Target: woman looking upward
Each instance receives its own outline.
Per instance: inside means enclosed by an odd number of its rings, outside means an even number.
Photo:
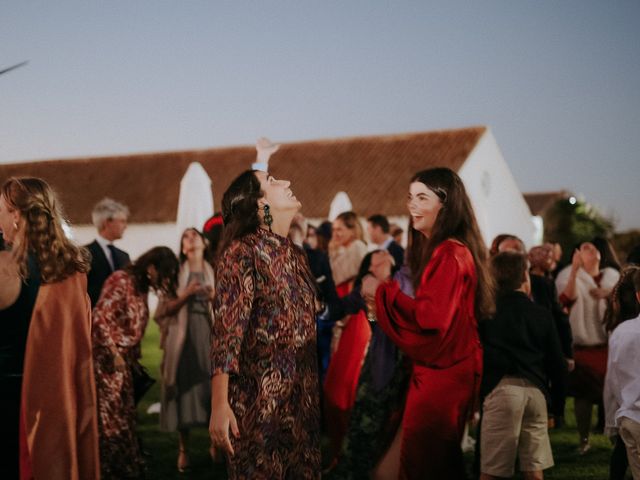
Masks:
[[[320,470],[320,427],[318,369],[316,347],[316,287],[303,250],[293,244],[287,237],[292,220],[302,206],[290,189],[290,182],[277,179],[265,172],[249,170],[234,180],[223,196],[224,233],[217,270],[212,353],[212,411],[210,427],[213,443],[226,452],[229,479],[267,478],[272,479],[297,478],[318,478]]]

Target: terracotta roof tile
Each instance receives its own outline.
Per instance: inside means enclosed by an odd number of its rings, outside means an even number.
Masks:
[[[308,217],[322,218],[327,216],[330,203],[338,191],[347,191],[355,211],[364,216],[373,214],[400,215],[405,214],[405,197],[410,178],[416,171],[435,166],[445,166],[458,171],[485,131],[485,126],[462,129],[382,136],[360,137],[312,141],[284,144],[270,160],[270,171],[274,176],[291,180],[294,192],[303,205],[303,211]],[[225,148],[62,160],[0,165],[0,182],[13,175],[29,175],[41,177],[48,181],[58,193],[71,222],[77,224],[89,223],[92,206],[103,197],[109,196],[130,206],[132,223],[159,222],[174,222],[176,217],[180,180],[191,162],[200,162],[212,179],[215,207],[220,208],[222,195],[231,181],[255,161],[256,153],[254,145]]]
[[[523,195],[525,200],[528,205],[532,215],[544,215],[544,212],[554,203],[558,200],[567,198],[573,194],[565,190],[560,191],[547,192],[525,193]]]

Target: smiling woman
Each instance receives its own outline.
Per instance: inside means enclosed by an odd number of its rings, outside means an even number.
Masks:
[[[316,287],[303,251],[286,237],[292,221],[301,206],[290,188],[290,182],[276,179],[266,173],[252,170],[245,172],[233,181],[223,197],[224,238],[216,275],[212,355],[212,410],[210,431],[214,444],[226,453],[229,478],[317,478],[320,470],[320,421],[316,342]]]
[[[411,217],[411,227],[408,260],[415,286],[415,299],[403,294],[398,283],[390,279],[391,261],[387,253],[375,254],[370,271],[376,276],[364,279],[363,295],[375,300],[378,324],[393,342],[412,360],[412,375],[401,426],[387,453],[376,468],[374,475],[391,472],[394,478],[465,478],[464,465],[460,445],[466,419],[471,412],[477,392],[483,362],[476,323],[490,315],[493,306],[492,283],[486,262],[487,254],[468,198],[461,180],[455,172],[444,167],[419,172],[413,177],[410,187],[408,206]]]

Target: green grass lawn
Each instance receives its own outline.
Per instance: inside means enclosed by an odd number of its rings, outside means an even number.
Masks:
[[[156,383],[141,402],[138,409],[138,428],[144,447],[151,455],[147,460],[149,474],[148,478],[158,480],[180,478],[203,479],[226,479],[225,468],[219,465],[214,466],[209,458],[208,449],[209,444],[208,433],[204,428],[192,431],[190,452],[192,468],[189,474],[179,474],[176,469],[177,455],[177,433],[160,432],[158,415],[145,413],[150,404],[159,401],[161,387]],[[576,432],[573,414],[573,404],[570,399],[567,406],[566,427],[551,432],[551,439],[556,466],[544,472],[547,478],[570,480],[600,480],[608,478],[608,463],[612,447],[608,439],[602,435],[593,435],[591,440],[592,448],[583,458],[577,455],[578,436]],[[155,323],[150,321],[142,345],[142,363],[147,367],[154,378],[159,379],[159,367],[162,353],[159,349],[159,333]],[[518,475],[514,478],[522,478]]]

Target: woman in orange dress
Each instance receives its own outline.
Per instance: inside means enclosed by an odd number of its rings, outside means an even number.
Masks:
[[[0,343],[0,388],[3,398],[0,424],[7,436],[5,444],[10,457],[0,456],[0,470],[5,478],[18,478],[18,444],[20,452],[20,479],[99,479],[98,439],[95,386],[92,373],[90,306],[88,295],[86,274],[90,265],[88,251],[76,245],[65,235],[60,205],[48,184],[39,178],[9,178],[0,189],[0,232],[11,249],[12,276],[1,279],[0,289],[4,290],[16,281],[14,274],[18,276],[19,294],[13,298],[14,302],[0,311],[3,334]]]

